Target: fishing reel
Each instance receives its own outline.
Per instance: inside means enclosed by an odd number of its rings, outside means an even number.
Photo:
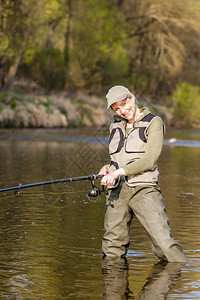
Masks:
[[[104,185],[102,189],[103,190],[101,190],[95,186],[94,179],[91,179],[91,182],[92,188],[86,195],[88,198],[89,200],[89,197],[97,197],[101,195],[101,193],[105,193],[103,194],[108,195],[108,191],[105,190]]]

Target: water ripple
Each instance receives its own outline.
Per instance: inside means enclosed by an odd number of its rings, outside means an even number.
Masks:
[[[34,136],[32,135],[4,135],[0,136],[0,140],[4,140],[25,141],[48,141],[67,142],[76,142],[93,143],[104,144],[108,144],[108,138],[104,138],[96,136],[83,136],[63,135],[47,134]],[[174,138],[170,138],[172,139],[165,139],[164,141],[164,145],[171,146],[192,147],[200,147],[200,141],[196,140],[182,140]]]

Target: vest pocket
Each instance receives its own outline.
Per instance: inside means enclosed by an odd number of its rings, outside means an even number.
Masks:
[[[131,135],[129,136],[128,137],[125,142],[125,152],[128,153],[145,153],[144,145],[139,138],[139,136],[132,135],[131,137]]]
[[[111,132],[109,139],[109,153],[110,155],[120,152],[124,144],[124,135],[121,129],[119,128],[114,128]]]

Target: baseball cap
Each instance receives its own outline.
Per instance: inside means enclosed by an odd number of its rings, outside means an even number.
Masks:
[[[108,104],[107,109],[109,109],[111,105],[118,101],[125,99],[127,96],[131,94],[131,93],[128,88],[125,87],[120,85],[117,85],[115,86],[110,89],[109,90],[106,96]]]

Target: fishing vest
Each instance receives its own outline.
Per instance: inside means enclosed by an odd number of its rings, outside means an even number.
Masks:
[[[122,121],[118,122],[114,122],[112,128],[109,138],[109,152],[111,160],[110,165],[110,173],[130,163],[142,158],[145,153],[145,149],[147,144],[147,131],[152,121],[156,116],[152,114],[146,109],[143,112],[147,114],[143,118],[139,120],[134,123],[133,127],[126,136],[125,127]],[[124,176],[125,181],[129,186],[146,185],[154,185],[158,184],[158,180],[159,174],[156,162],[152,169],[138,174],[129,176]],[[119,177],[114,186],[110,186],[110,188],[115,188],[119,183],[120,179]]]

